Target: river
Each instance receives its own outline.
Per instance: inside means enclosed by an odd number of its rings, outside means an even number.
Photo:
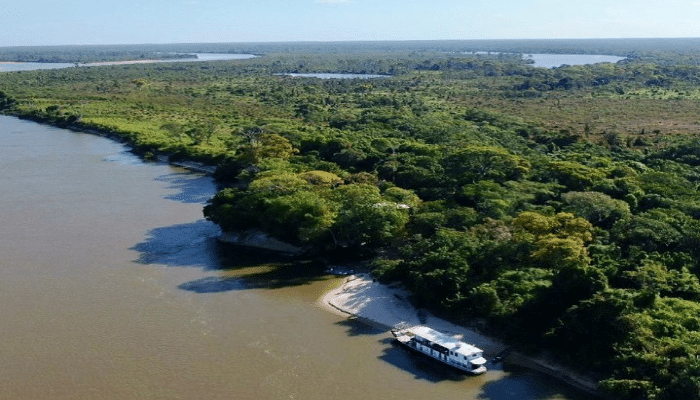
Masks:
[[[281,73],[276,75],[308,78],[327,79],[364,79],[387,78],[392,76],[390,75],[364,74],[346,73]]]
[[[522,58],[531,62],[531,66],[541,68],[546,68],[551,69],[567,65],[571,66],[586,65],[602,63],[616,63],[627,58],[624,57],[609,55],[583,54],[567,54],[545,53],[538,54],[536,53],[526,53],[521,55]],[[464,54],[478,54],[482,55],[489,54],[516,54],[514,53],[506,53],[479,51],[464,52]]]
[[[573,66],[580,65],[585,65],[603,63],[616,63],[627,58],[623,57],[608,55],[574,54],[524,54],[523,59],[532,60],[534,67],[549,68],[556,68],[565,65]]]
[[[108,139],[0,116],[0,265],[1,354],[0,399],[394,399],[421,398],[502,400],[511,399],[582,399],[582,395],[552,379],[527,370],[494,368],[478,378],[461,376],[435,366],[393,345],[389,334],[337,316],[318,306],[317,300],[324,292],[340,283],[339,279],[288,266],[274,267],[231,250],[224,252],[216,244],[217,227],[202,219],[201,208],[216,188],[209,177],[160,163],[143,163],[123,146]]]
[[[240,60],[248,59],[258,57],[250,54],[207,53],[194,53],[196,58],[167,59],[145,60],[115,61],[97,62],[78,64],[77,65],[83,67],[89,67],[113,65],[126,65],[133,64],[179,62],[225,61]],[[59,69],[75,67],[76,63],[50,63],[28,62],[0,62],[0,72],[23,71],[27,71],[45,69]]]

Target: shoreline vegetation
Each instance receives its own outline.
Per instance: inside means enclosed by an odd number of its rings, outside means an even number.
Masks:
[[[367,262],[378,282],[405,286],[416,306],[461,324],[477,321],[525,355],[544,351],[560,364],[592,374],[602,394],[622,400],[700,399],[700,209],[700,122],[696,114],[700,91],[699,40],[544,42],[527,49],[522,42],[475,48],[473,43],[272,44],[232,45],[220,51],[263,55],[253,59],[222,62],[141,64],[0,73],[0,112],[53,125],[95,133],[124,142],[145,159],[163,160],[212,172],[222,189],[204,209],[204,215],[227,232],[254,232],[304,250],[304,258]],[[534,68],[518,56],[522,53],[542,53],[556,45],[560,53],[619,54],[628,58],[615,64]],[[378,80],[294,78],[277,73],[335,72],[392,75]],[[468,52],[499,51],[507,54],[464,54]]]
[[[411,293],[395,285],[383,285],[367,274],[354,274],[345,278],[342,284],[326,292],[318,301],[322,308],[338,315],[355,319],[369,325],[388,331],[397,326],[425,324],[435,329],[481,348],[490,359],[507,351],[506,362],[539,371],[595,396],[602,397],[595,382],[568,368],[558,365],[555,361],[526,355],[512,350],[495,337],[482,334],[473,328],[456,324],[435,316],[428,311],[416,309],[409,300]],[[238,246],[258,251],[266,251],[294,257],[303,254],[304,250],[270,237],[261,232],[249,232],[243,233],[223,232],[217,240],[228,245]],[[129,145],[123,138],[114,132],[72,125],[68,126],[49,123],[45,121],[36,122],[71,130],[76,132],[100,136]],[[211,175],[215,172],[217,167],[191,161],[170,161],[166,155],[159,155],[156,160],[190,170]]]

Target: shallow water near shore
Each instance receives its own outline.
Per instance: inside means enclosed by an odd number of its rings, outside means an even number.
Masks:
[[[317,303],[319,296],[342,282],[304,263],[287,264],[275,259],[264,259],[217,245],[218,227],[202,219],[201,208],[216,189],[210,178],[162,163],[144,163],[119,144],[104,138],[40,125],[0,115],[0,271],[0,319],[2,370],[0,377],[0,398],[15,399],[343,399],[396,399],[421,398],[502,400],[513,399],[571,400],[589,398],[554,380],[527,370],[494,366],[485,375],[474,377],[460,375],[412,355],[394,345],[388,333],[325,311]]]

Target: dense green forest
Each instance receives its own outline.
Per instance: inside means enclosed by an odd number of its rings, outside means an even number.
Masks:
[[[530,352],[545,350],[600,381],[601,392],[623,399],[700,399],[700,200],[696,192],[700,183],[700,57],[697,39],[640,41],[561,41],[260,44],[174,46],[174,52],[238,52],[262,55],[250,60],[72,68],[0,74],[0,111],[56,125],[109,133],[131,144],[135,151],[149,158],[161,154],[215,164],[222,189],[204,209],[205,216],[228,231],[258,230],[306,249],[308,258],[352,254],[368,260],[379,280],[403,282],[414,294],[414,301],[462,323],[475,323]],[[605,53],[629,57],[618,63],[544,69],[531,67],[519,54],[536,52]],[[321,79],[285,76],[290,72],[338,72],[388,75],[377,79]],[[464,54],[469,51],[495,52],[491,54]]]

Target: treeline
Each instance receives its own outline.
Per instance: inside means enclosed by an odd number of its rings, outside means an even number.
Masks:
[[[82,46],[34,46],[0,47],[0,61],[19,62],[62,63],[81,63],[140,60],[159,60],[185,58],[194,58],[193,54],[177,52],[167,46],[157,45],[84,45]]]
[[[700,349],[700,199],[696,198],[700,174],[700,142],[697,137],[697,66],[683,63],[693,54],[686,54],[674,64],[637,59],[619,63],[545,70],[533,68],[517,57],[501,55],[458,55],[427,51],[380,51],[370,47],[350,53],[269,53],[261,58],[228,62],[116,66],[0,74],[0,107],[3,112],[65,126],[98,129],[120,135],[143,154],[195,159],[218,165],[216,177],[224,187],[203,210],[206,217],[230,231],[258,230],[306,249],[308,257],[357,256],[370,260],[375,275],[383,281],[400,281],[410,288],[417,303],[464,323],[478,322],[528,351],[548,349],[600,381],[602,390],[621,399],[698,399],[700,368],[696,355]],[[393,75],[375,80],[324,80],[274,75],[286,72],[367,72]]]
[[[0,61],[48,62],[64,62],[68,63],[149,59],[177,58],[183,55],[197,53],[230,53],[263,55],[284,54],[295,56],[302,54],[314,54],[325,57],[331,54],[349,55],[375,53],[383,54],[394,53],[418,53],[435,55],[444,54],[459,54],[467,52],[499,53],[516,55],[527,54],[599,54],[614,55],[666,65],[683,64],[698,64],[700,38],[656,38],[652,39],[558,39],[548,40],[536,39],[514,40],[436,40],[331,42],[227,43],[140,44],[136,45],[97,45],[0,47]]]

